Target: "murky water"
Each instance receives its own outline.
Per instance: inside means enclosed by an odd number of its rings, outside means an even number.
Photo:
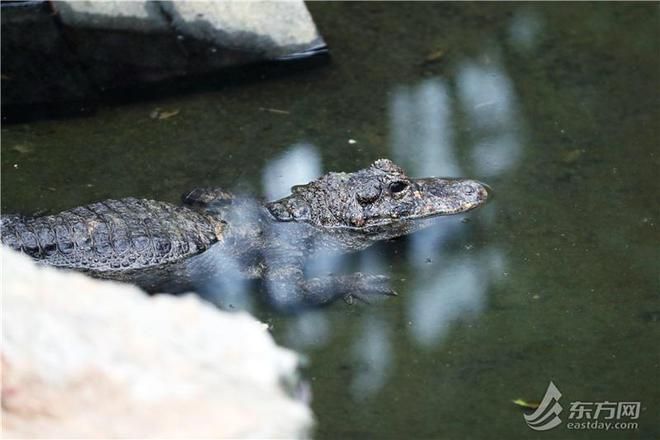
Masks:
[[[2,212],[56,211],[103,198],[133,196],[175,201],[184,190],[210,184],[279,198],[291,186],[330,170],[356,170],[381,157],[391,157],[414,175],[470,176],[491,184],[496,199],[484,208],[399,241],[383,243],[350,258],[345,268],[390,274],[399,296],[370,306],[338,304],[295,316],[280,316],[259,308],[254,312],[272,324],[278,342],[306,353],[320,438],[660,438],[660,238],[659,127],[660,113],[660,11],[657,4],[488,5],[484,4],[310,3],[311,10],[333,53],[332,65],[286,77],[140,103],[102,108],[94,117],[2,126]],[[512,399],[540,401],[551,380],[561,392],[561,425],[543,434],[530,430]],[[570,430],[567,424],[578,421],[577,401],[588,402],[592,422],[637,422],[633,430]],[[641,402],[638,419],[609,413],[605,402]],[[249,289],[235,300],[248,308],[256,292]],[[178,114],[162,121],[149,116],[157,108]]]

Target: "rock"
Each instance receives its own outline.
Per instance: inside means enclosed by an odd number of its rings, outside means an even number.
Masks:
[[[63,24],[75,28],[85,28],[120,31],[127,31],[145,34],[156,31],[165,32],[169,30],[169,25],[157,2],[149,1],[133,1],[129,2],[117,1],[96,1],[82,0],[70,1],[54,1],[54,6],[60,17]]]
[[[235,1],[201,2],[177,1],[160,3],[163,10],[171,19],[172,26],[182,35],[208,42],[219,48],[231,48],[238,51],[257,53],[267,59],[274,59],[310,50],[325,45],[303,1]]]
[[[140,83],[150,83],[191,75],[202,76],[212,74],[221,81],[243,76],[235,68],[257,63],[302,60],[327,53],[326,46],[302,0],[274,1],[245,1],[239,0],[198,2],[177,0],[164,2],[148,1],[63,1],[2,2],[2,72],[3,116],[21,120],[21,114],[31,110],[20,107],[48,104],[56,108],[75,107],[84,101],[87,107],[106,91],[132,87]]]
[[[312,423],[312,414],[308,407],[288,394],[281,383],[295,384],[299,359],[295,353],[277,346],[263,324],[246,314],[222,312],[192,295],[179,297],[162,295],[148,296],[133,286],[91,279],[81,274],[37,266],[27,257],[2,247],[3,332],[2,337],[2,429],[4,437],[57,438],[126,437],[290,438],[307,436]]]

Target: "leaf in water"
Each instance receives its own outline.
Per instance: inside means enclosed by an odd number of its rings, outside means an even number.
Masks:
[[[446,49],[438,49],[431,52],[425,57],[423,63],[421,64],[426,65],[436,63],[442,61],[446,53]]]
[[[162,120],[168,119],[177,115],[180,111],[181,110],[177,109],[170,111],[164,110],[160,108],[156,108],[149,115],[151,119],[155,119]]]
[[[519,398],[515,400],[512,400],[512,404],[513,403],[518,406],[527,409],[537,409],[541,403],[537,402],[529,402],[523,399]]]
[[[158,119],[160,120],[164,120],[175,116],[179,114],[180,110],[178,109],[171,111],[164,111],[159,114]]]
[[[25,154],[30,153],[34,151],[34,147],[32,145],[26,144],[17,144],[12,147],[12,149],[22,154]]]
[[[586,150],[580,149],[576,149],[569,151],[565,152],[562,156],[562,161],[567,164],[571,164],[579,160],[585,151]]]
[[[260,111],[264,111],[272,113],[287,115],[291,113],[288,111],[274,108],[270,108],[260,107],[259,109]]]

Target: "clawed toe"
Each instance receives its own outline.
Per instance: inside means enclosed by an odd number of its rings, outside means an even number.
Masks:
[[[347,305],[353,305],[358,301],[365,304],[370,304],[372,303],[369,299],[367,295],[362,294],[362,293],[355,292],[353,293],[345,294],[343,298]]]

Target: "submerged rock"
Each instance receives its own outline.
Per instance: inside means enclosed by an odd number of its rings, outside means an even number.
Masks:
[[[306,405],[287,394],[282,383],[295,383],[299,359],[295,353],[277,346],[263,324],[246,314],[221,312],[192,295],[180,297],[161,295],[150,297],[133,286],[90,279],[83,275],[37,266],[26,257],[2,247],[3,334],[2,339],[2,430],[5,437],[206,437],[221,438],[254,437],[286,438],[306,436],[312,424],[312,413]]]

